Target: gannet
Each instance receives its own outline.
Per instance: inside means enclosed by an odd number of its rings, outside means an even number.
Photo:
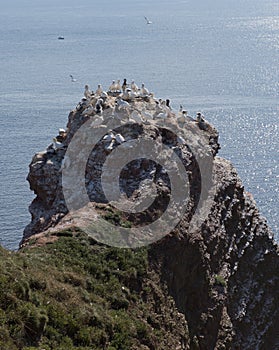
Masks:
[[[61,148],[65,146],[62,144],[64,143],[58,142],[56,137],[54,137],[53,140],[53,148],[56,150]]]
[[[205,122],[205,121],[201,113],[199,112],[197,112],[197,116],[196,120],[199,122]]]
[[[138,87],[135,83],[134,80],[131,82],[131,90],[137,93],[138,93],[139,88]]]
[[[98,86],[95,92],[96,95],[101,96],[101,95],[103,91],[101,84],[98,84]]]
[[[115,135],[115,138],[118,143],[121,144],[124,142],[125,142],[125,138],[119,133]]]
[[[149,95],[149,92],[147,88],[146,88],[144,83],[142,83],[141,90],[140,91],[140,95],[143,97],[145,97]]]
[[[103,138],[103,140],[107,141],[111,141],[111,140],[115,139],[115,136],[112,130],[109,130],[108,134],[106,134]]]
[[[92,94],[92,93],[89,88],[89,85],[86,84],[84,88],[85,88],[84,95],[86,99],[90,99]]]
[[[117,80],[117,83],[115,85],[115,91],[117,92],[121,92],[121,89],[120,80]]]
[[[116,101],[118,108],[119,109],[128,109],[130,108],[130,104],[126,101],[122,100],[121,98],[117,98]]]
[[[144,17],[145,19],[147,24],[150,25],[148,24],[152,24],[152,20],[151,22],[145,15]]]
[[[108,90],[110,92],[115,92],[115,88],[116,84],[115,85],[115,80],[113,80],[111,85],[110,86]]]

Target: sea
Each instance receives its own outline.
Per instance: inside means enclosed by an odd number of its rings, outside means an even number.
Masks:
[[[35,197],[26,179],[33,155],[47,147],[60,128],[65,128],[69,113],[82,98],[85,83],[95,90],[100,82],[105,89],[116,79],[135,80],[138,85],[142,83],[159,98],[170,98],[172,109],[178,109],[180,104],[194,117],[199,110],[219,131],[221,148],[219,155],[230,160],[237,170],[247,191],[252,193],[260,210],[279,241],[278,199],[279,195],[279,119],[278,110],[279,4],[277,0],[143,0],[137,1],[55,0],[0,0],[0,124],[1,128],[0,149],[0,244],[10,250],[17,250],[25,227],[31,219],[28,207]],[[153,24],[146,24],[145,15]],[[75,78],[75,82],[70,81],[70,73]]]

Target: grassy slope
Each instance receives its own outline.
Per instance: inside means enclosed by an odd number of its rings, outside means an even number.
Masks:
[[[16,253],[0,249],[0,350],[29,349],[61,350],[82,349],[122,349],[157,349],[174,348],[181,338],[187,338],[187,328],[181,321],[181,327],[178,326],[180,316],[177,312],[172,301],[148,272],[148,249],[129,250],[104,247],[95,243],[82,233],[66,231],[59,233],[59,238],[56,242],[39,247],[35,245],[24,249]]]

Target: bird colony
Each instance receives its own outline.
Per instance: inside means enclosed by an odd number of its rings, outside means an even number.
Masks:
[[[157,99],[152,92],[150,92],[143,82],[139,87],[133,79],[129,84],[125,78],[122,83],[118,80],[113,80],[108,89],[104,89],[101,84],[98,84],[95,91],[90,89],[87,83],[84,88],[84,95],[76,106],[75,111],[80,116],[91,120],[91,128],[107,127],[113,121],[120,125],[128,123],[149,124],[160,122],[167,125],[169,123],[174,124],[180,128],[184,128],[185,124],[194,123],[202,130],[206,130],[209,125],[199,111],[195,119],[188,115],[181,104],[179,110],[175,113],[170,104],[170,100]],[[62,148],[67,135],[67,131],[63,129],[59,129],[59,135],[53,139],[53,143],[49,146],[55,150]],[[111,130],[105,137],[108,142],[109,138],[112,143],[108,146],[108,150],[113,148],[114,143],[122,143],[126,141],[121,134],[116,134]]]

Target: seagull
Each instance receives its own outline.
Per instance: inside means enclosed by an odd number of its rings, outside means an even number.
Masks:
[[[72,82],[76,82],[78,80],[74,78],[73,75],[70,74],[69,76],[70,76]]]
[[[151,22],[145,15],[144,17],[145,19],[147,24],[150,25],[148,24],[152,24],[152,20]]]

